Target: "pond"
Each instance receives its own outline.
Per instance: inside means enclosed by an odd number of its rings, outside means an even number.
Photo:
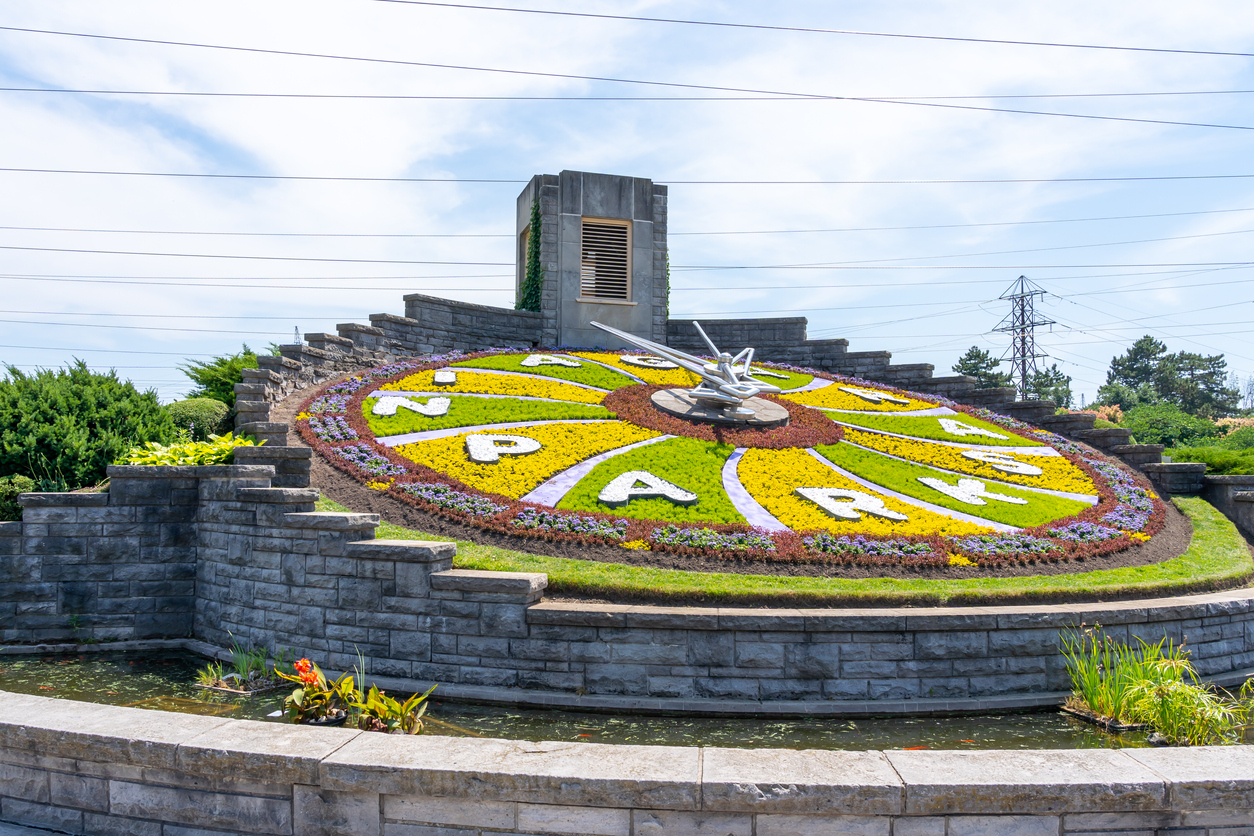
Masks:
[[[836,718],[820,717],[708,717],[599,713],[472,704],[438,700],[438,688],[428,711],[428,733],[439,735],[627,744],[763,748],[876,750],[889,749],[1049,749],[1147,747],[1145,733],[1108,734],[1055,710],[959,716]],[[0,690],[97,703],[283,723],[283,718],[269,716],[280,708],[285,689],[254,698],[234,697],[194,687],[195,673],[207,660],[189,652],[99,653],[62,656],[0,656]]]

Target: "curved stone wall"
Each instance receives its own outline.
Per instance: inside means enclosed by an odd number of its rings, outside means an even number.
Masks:
[[[1198,672],[1221,682],[1239,681],[1254,669],[1254,589],[1159,599],[1098,604],[898,609],[786,609],[632,606],[542,599],[546,575],[453,570],[454,544],[374,540],[377,515],[316,513],[312,488],[270,487],[275,468],[266,464],[203,468],[113,467],[109,494],[23,495],[24,522],[0,524],[0,564],[8,610],[0,612],[1,639],[22,643],[62,640],[194,637],[221,648],[239,640],[270,649],[289,648],[334,670],[348,670],[363,653],[371,674],[401,688],[438,683],[448,697],[622,710],[828,714],[989,710],[1060,702],[1068,684],[1057,641],[1068,628],[1098,624],[1119,641],[1186,641]]]
[[[228,833],[315,836],[529,836],[705,834],[712,836],[929,836],[1192,833],[1213,836],[1244,836],[1254,824],[1254,746],[1166,749],[949,752],[941,751],[810,751],[659,747],[398,736],[174,714],[0,693],[0,820],[82,835],[203,836]]]

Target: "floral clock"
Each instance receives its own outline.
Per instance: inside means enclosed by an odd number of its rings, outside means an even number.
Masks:
[[[752,373],[783,391],[767,398],[788,411],[787,425],[760,430],[690,422],[654,407],[650,396],[662,388],[693,386],[696,377],[661,358],[634,352],[536,349],[436,356],[375,368],[324,388],[305,402],[296,422],[304,439],[334,465],[377,490],[455,521],[524,538],[560,539],[623,546],[624,561],[635,550],[871,565],[961,566],[1071,560],[1115,552],[1148,539],[1163,526],[1164,508],[1142,477],[1094,450],[995,413],[866,381],[783,365],[755,364]]]

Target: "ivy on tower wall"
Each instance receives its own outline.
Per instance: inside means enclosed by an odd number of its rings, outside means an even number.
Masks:
[[[516,309],[536,312],[540,311],[544,273],[540,259],[541,229],[541,218],[538,200],[532,201],[527,247],[525,275],[516,305]]]

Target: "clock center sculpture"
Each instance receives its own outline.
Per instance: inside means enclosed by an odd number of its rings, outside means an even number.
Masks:
[[[651,399],[655,406],[664,412],[695,422],[768,428],[787,425],[789,418],[787,410],[777,403],[760,398],[759,394],[779,394],[783,391],[778,387],[755,378],[752,364],[754,348],[746,348],[734,356],[719,349],[695,320],[694,326],[716,359],[713,363],[674,348],[592,321],[590,325],[653,354],[672,367],[682,368],[698,376],[701,382],[692,389],[675,388],[655,392]]]

